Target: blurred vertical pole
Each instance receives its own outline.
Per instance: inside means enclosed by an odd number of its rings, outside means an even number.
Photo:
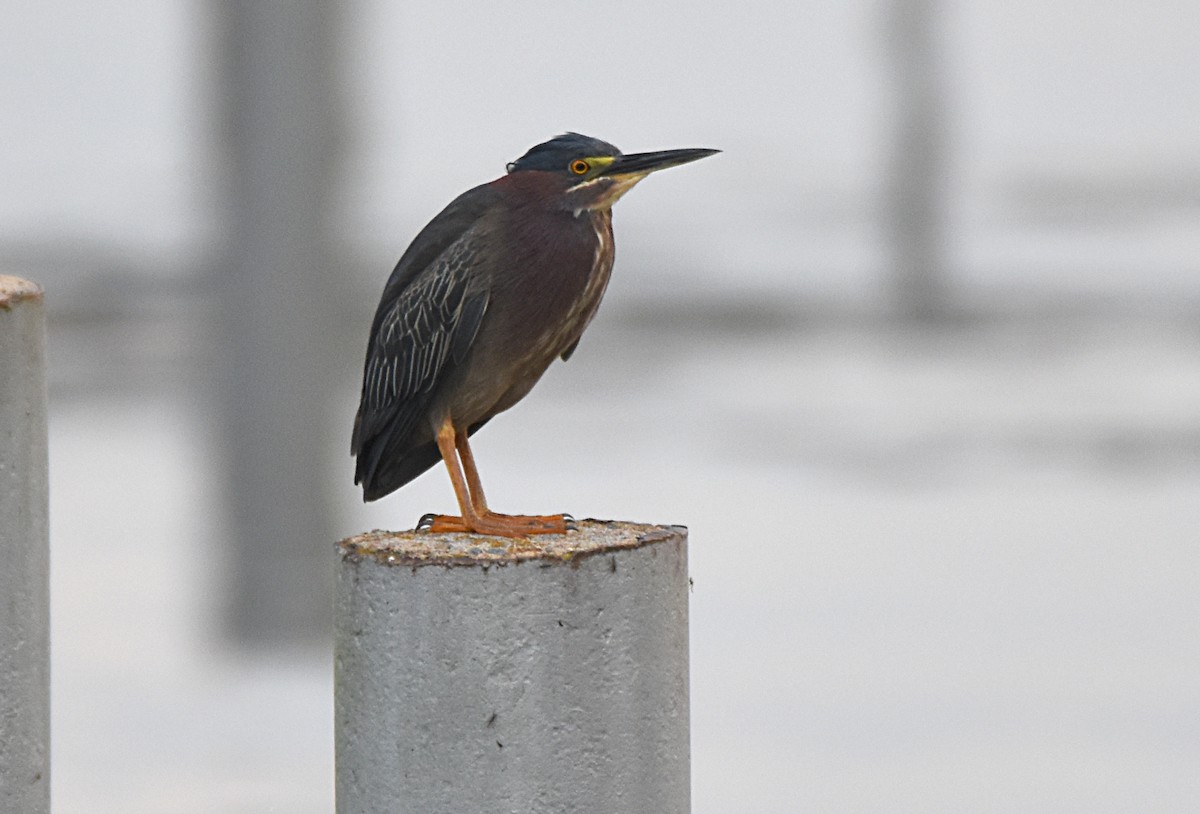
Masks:
[[[222,211],[227,242],[216,281],[219,421],[226,465],[223,475],[231,548],[226,558],[231,632],[242,643],[302,641],[329,633],[332,574],[326,552],[332,536],[325,462],[329,428],[330,336],[337,326],[333,294],[338,283],[329,245],[333,177],[339,141],[336,69],[340,4],[311,0],[232,0],[213,4],[219,30],[219,85],[227,176]]]
[[[44,325],[41,287],[15,277],[0,275],[0,811],[27,814],[48,814],[50,806],[49,625],[48,481]]]
[[[935,320],[947,314],[946,243],[944,209],[946,169],[944,88],[939,36],[939,7],[936,0],[894,0],[888,8],[887,33],[890,72],[893,79],[893,127],[884,205],[888,241],[891,251],[893,300],[901,316],[921,320]]]

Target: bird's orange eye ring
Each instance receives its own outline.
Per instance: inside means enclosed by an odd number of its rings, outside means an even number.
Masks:
[[[590,168],[590,166],[588,162],[582,159],[577,159],[572,161],[569,168],[572,173],[578,175],[586,174]]]

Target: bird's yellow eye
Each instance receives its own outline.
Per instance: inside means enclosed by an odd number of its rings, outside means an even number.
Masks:
[[[589,170],[590,166],[588,162],[582,159],[576,159],[570,163],[570,170],[573,174],[580,175],[586,174]]]

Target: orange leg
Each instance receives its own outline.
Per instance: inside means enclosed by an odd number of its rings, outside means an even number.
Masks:
[[[463,467],[472,504],[478,514],[488,514],[487,502],[471,449],[468,442],[468,435],[465,431],[457,430],[455,434],[455,447]]]
[[[419,526],[433,532],[466,532],[509,537],[522,537],[533,534],[563,533],[573,526],[573,520],[565,515],[533,516],[505,515],[488,510],[481,482],[465,433],[456,431],[450,420],[446,418],[437,434],[437,444],[448,471],[462,515],[458,517],[438,515],[424,517]]]

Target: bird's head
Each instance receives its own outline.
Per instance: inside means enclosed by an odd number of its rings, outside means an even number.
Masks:
[[[545,173],[554,178],[560,190],[562,206],[576,212],[608,209],[640,180],[653,172],[693,161],[720,152],[714,149],[692,148],[630,154],[626,155],[614,146],[598,139],[575,133],[566,133],[533,147],[507,167],[509,174],[528,172]]]

